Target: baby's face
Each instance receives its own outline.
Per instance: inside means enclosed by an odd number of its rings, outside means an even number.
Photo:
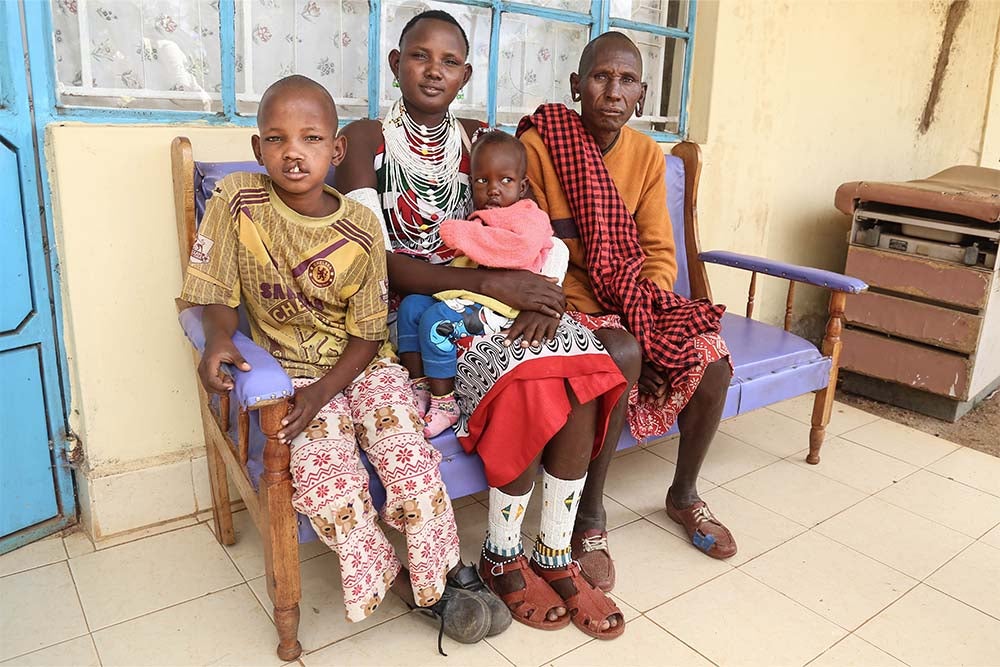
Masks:
[[[526,192],[527,182],[525,175],[525,167],[517,151],[502,144],[484,145],[474,153],[471,166],[473,204],[476,210],[505,207],[512,205],[521,199]]]

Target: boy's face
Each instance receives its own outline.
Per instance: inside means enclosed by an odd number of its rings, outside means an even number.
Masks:
[[[527,191],[528,181],[525,175],[525,165],[518,152],[512,147],[501,144],[484,145],[473,153],[471,167],[473,207],[477,210],[510,206],[524,197]]]
[[[252,138],[253,150],[259,164],[264,166],[279,196],[286,193],[294,198],[313,192],[321,192],[330,166],[338,165],[346,153],[346,139],[337,136],[337,112],[316,92],[305,89],[297,89],[275,96],[258,116],[259,134]]]
[[[400,48],[392,51],[389,55],[390,68],[397,79],[408,110],[419,122],[423,122],[425,116],[435,116],[444,113],[471,76],[472,68],[467,62],[466,47],[458,28],[446,22],[434,19],[424,19],[417,22],[406,34]]]

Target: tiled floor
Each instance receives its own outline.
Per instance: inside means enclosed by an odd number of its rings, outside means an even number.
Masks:
[[[344,621],[335,556],[314,543],[301,548],[304,593],[300,636],[305,649],[301,665],[686,665],[1000,665],[1000,460],[837,404],[820,466],[803,464],[811,400],[803,398],[726,422],[702,470],[701,493],[736,535],[741,551],[727,563],[706,558],[688,545],[661,507],[678,448],[676,441],[659,442],[618,455],[605,489],[619,582],[614,593],[627,618],[627,634],[615,642],[594,641],[571,627],[554,634],[515,624],[507,633],[472,647],[445,641],[448,659],[436,655],[435,627],[391,596],[367,622],[355,626]],[[236,515],[239,542],[232,548],[218,546],[207,523],[180,523],[154,534],[95,548],[82,534],[48,538],[0,558],[0,662],[24,665],[278,665],[259,540],[245,512]],[[475,557],[486,525],[484,494],[454,501],[466,560]],[[537,526],[537,508],[524,522],[527,535]]]

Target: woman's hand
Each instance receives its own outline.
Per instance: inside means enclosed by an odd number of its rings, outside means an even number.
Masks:
[[[667,391],[668,387],[661,368],[651,362],[644,360],[642,366],[638,384],[640,401],[658,406],[663,406],[667,399]]]
[[[519,270],[485,270],[482,285],[482,293],[521,311],[533,311],[552,318],[560,318],[565,310],[565,299],[562,289],[554,279],[538,275],[529,271]]]
[[[293,408],[282,421],[282,429],[277,435],[278,441],[288,445],[296,436],[300,434],[319,412],[321,408],[329,402],[331,397],[327,396],[321,380],[307,386],[297,389],[292,400]]]
[[[551,317],[535,311],[525,310],[519,314],[511,328],[507,330],[504,344],[510,346],[518,337],[522,337],[521,346],[525,348],[538,346],[554,337],[560,321],[560,317]]]

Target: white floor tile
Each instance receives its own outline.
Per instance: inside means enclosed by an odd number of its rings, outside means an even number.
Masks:
[[[726,484],[724,488],[803,525],[812,526],[864,499],[865,494],[855,489],[787,461],[782,460]]]
[[[507,631],[495,637],[485,640],[498,652],[517,667],[533,667],[544,664],[589,642],[591,638],[571,625],[557,631],[546,631],[535,629],[515,621]]]
[[[791,540],[743,566],[741,571],[746,573],[824,617],[849,630],[856,628],[904,594],[916,584],[916,580],[817,533],[810,531]]]
[[[723,484],[736,478],[766,466],[776,461],[779,457],[759,449],[723,432],[718,432],[712,442],[700,472],[701,477],[715,484]],[[647,451],[676,464],[678,444],[678,440],[671,440],[649,447]]]
[[[951,596],[1000,620],[1000,550],[977,541],[925,580],[926,584]]]
[[[90,626],[95,630],[240,583],[244,580],[204,523],[190,527],[85,555],[69,560]]]
[[[68,641],[0,663],[9,667],[100,667],[100,662],[91,635],[85,635]]]
[[[805,664],[847,634],[845,630],[739,571],[735,570],[648,612],[646,616],[717,665],[765,666]]]
[[[943,476],[973,487],[996,496],[1000,496],[1000,458],[965,447],[960,447],[955,451],[930,465],[928,469]]]
[[[785,415],[765,409],[759,409],[722,422],[719,430],[740,440],[779,457],[786,457],[808,446],[810,426]]]
[[[815,531],[917,579],[922,579],[949,560],[972,542],[971,538],[877,498],[871,497],[816,527]]]
[[[234,528],[236,533],[236,543],[228,546],[222,545],[243,576],[247,581],[263,576],[265,572],[265,555],[263,549],[263,542],[247,510],[233,513]],[[330,552],[329,548],[318,540],[299,545],[299,556],[300,562]]]
[[[95,547],[89,536],[80,529],[63,537],[63,543],[69,558],[74,558],[95,551]]]
[[[910,427],[886,420],[881,419],[842,434],[843,438],[921,467],[928,465],[954,451],[959,446],[944,440]]]
[[[826,431],[827,435],[837,435],[877,420],[878,416],[840,402],[834,401],[832,408],[831,417]],[[793,418],[803,423],[811,425],[813,408],[815,403],[815,393],[808,393],[767,407],[768,409]]]
[[[301,566],[301,590],[299,639],[305,651],[314,651],[329,644],[358,633],[407,612],[407,607],[396,595],[389,593],[372,616],[362,622],[352,623],[346,619],[338,560],[336,554],[332,553],[303,562]],[[248,583],[269,616],[273,616],[273,605],[267,593],[265,579],[261,577]]]
[[[846,637],[809,664],[809,667],[905,667],[905,664],[869,643],[852,634]]]
[[[468,563],[478,563],[480,559],[482,548],[486,535],[488,524],[488,511],[483,505],[477,503],[455,510],[455,515],[460,543],[462,561]],[[401,553],[398,547],[396,553]]]
[[[8,553],[0,556],[0,577],[65,560],[67,556],[62,540],[58,534],[28,544]]]
[[[925,517],[936,522],[975,538],[980,537],[1000,521],[1000,498],[948,479],[926,470],[922,470],[878,493],[876,497]]]
[[[1000,621],[984,614],[925,585],[920,585],[857,631],[858,636],[912,666],[969,665],[1000,665]]]
[[[706,556],[687,542],[668,533],[646,520],[641,520],[609,532],[609,544],[615,560],[617,578],[614,595],[639,611],[645,611],[731,569],[725,562]]]
[[[364,667],[412,667],[416,665],[474,665],[478,667],[510,667],[510,663],[485,641],[470,645],[459,644],[445,637],[443,641],[443,647],[448,656],[447,660],[437,654],[437,628],[414,612],[396,618],[352,637],[300,658],[305,667]]]
[[[628,456],[614,460],[610,466],[605,486],[605,494],[630,510],[640,515],[644,515],[654,512],[663,507],[665,497],[672,480],[675,468],[673,464],[643,449]]]
[[[1000,549],[1000,526],[999,524],[980,538],[981,542]]]
[[[917,471],[918,467],[874,450],[841,438],[827,438],[821,452],[821,462],[816,465],[810,465],[804,461],[809,449],[803,450],[788,460],[811,471],[830,478],[869,494],[875,493],[887,487]]]
[[[640,618],[627,624],[625,633],[619,638],[613,641],[604,641],[594,640],[562,656],[549,664],[559,667],[567,667],[583,665],[677,665],[710,667],[712,663],[648,619]]]
[[[0,615],[0,661],[27,653],[87,634],[88,629],[67,564],[60,562],[0,578],[0,598],[3,602],[3,611]]]
[[[276,630],[245,583],[232,587],[95,632],[94,638],[104,667],[180,666],[211,665],[215,666],[250,667],[283,664],[276,655],[277,639]]]

